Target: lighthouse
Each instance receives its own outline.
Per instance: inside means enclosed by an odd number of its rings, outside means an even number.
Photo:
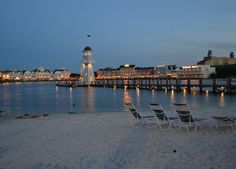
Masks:
[[[85,47],[83,51],[83,59],[81,63],[81,81],[82,85],[88,85],[88,86],[92,84],[94,84],[95,79],[94,77],[94,73],[93,66],[95,62],[94,61],[92,57],[92,50],[89,46]]]

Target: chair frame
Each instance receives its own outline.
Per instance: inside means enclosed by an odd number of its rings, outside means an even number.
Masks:
[[[201,121],[206,119],[204,119],[198,118],[194,119],[188,106],[186,105],[188,104],[181,104],[173,103],[173,106],[179,117],[180,123],[177,124],[177,125],[180,129],[181,127],[186,128],[186,130],[189,134],[189,127],[194,127],[194,130],[196,134],[197,128],[201,129],[201,125],[198,123]]]
[[[172,125],[176,123],[176,119],[178,119],[178,117],[175,118],[175,117],[171,119],[172,118],[168,118],[161,104],[153,103],[149,103],[149,106],[153,112],[154,112],[158,122],[157,123],[157,124],[161,130],[169,129]],[[168,126],[167,128],[163,128],[162,126],[167,124]]]
[[[0,118],[5,119],[9,117],[10,117],[10,113],[9,113],[5,111],[0,110]]]
[[[127,106],[129,106],[129,109],[133,116],[130,117],[128,121],[130,122],[130,124],[134,127],[137,125],[134,125],[138,122],[140,122],[140,125],[137,126],[143,126],[146,124],[149,128],[150,126],[150,124],[153,123],[153,119],[157,118],[153,115],[144,115],[144,113],[140,113],[135,106],[131,103],[126,103]]]
[[[213,129],[217,129],[219,127],[231,127],[232,130],[232,132],[235,126],[235,122],[234,118],[233,118],[226,116],[212,116],[212,118],[217,122],[213,124]]]

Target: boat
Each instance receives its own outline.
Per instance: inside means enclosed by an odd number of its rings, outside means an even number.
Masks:
[[[57,83],[56,81],[56,86],[61,87],[66,87],[73,88],[78,87],[77,83],[74,81],[58,81]]]

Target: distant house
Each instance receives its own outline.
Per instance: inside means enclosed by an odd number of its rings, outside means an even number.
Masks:
[[[1,72],[1,76],[3,81],[10,81],[11,79],[11,75],[12,71],[8,70],[3,71]]]
[[[29,81],[36,80],[36,78],[33,72],[26,70],[24,70],[23,73],[23,81]]]
[[[23,78],[23,72],[18,70],[19,71],[12,71],[11,74],[11,80],[14,81],[21,81]]]
[[[50,72],[50,70],[43,68],[39,68],[37,69],[33,69],[33,72],[36,80],[42,81],[47,80],[53,80],[53,73]]]
[[[55,71],[54,69],[53,75],[53,79],[56,80],[70,80],[70,78],[71,72],[69,70],[63,69],[56,69]]]

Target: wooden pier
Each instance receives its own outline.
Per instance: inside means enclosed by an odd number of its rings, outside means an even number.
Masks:
[[[195,91],[199,91],[200,93],[205,92],[218,92],[235,93],[236,91],[236,78],[222,79],[203,79],[195,78],[197,79],[191,78],[193,79],[185,78],[187,79],[181,78],[128,78],[124,78],[122,79],[114,78],[112,79],[97,79],[95,82],[94,87],[101,87],[122,88],[135,88],[144,89],[165,90],[173,90],[178,91],[185,90],[188,92]]]

